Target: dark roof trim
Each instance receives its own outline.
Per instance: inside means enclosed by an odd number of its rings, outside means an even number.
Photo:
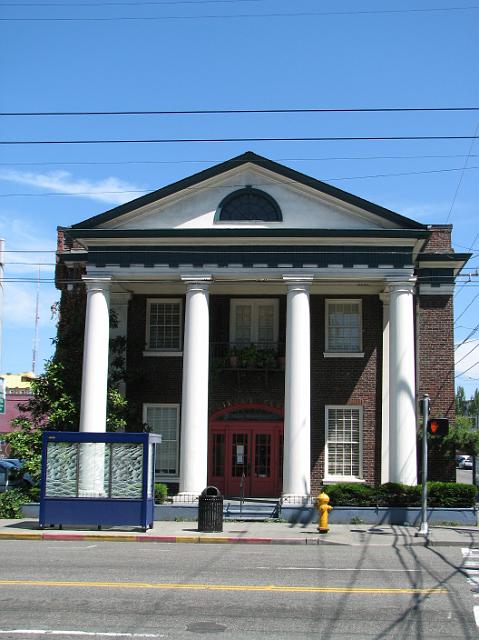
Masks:
[[[175,238],[179,240],[192,238],[196,239],[201,238],[269,238],[273,239],[279,237],[319,237],[388,238],[404,238],[411,239],[426,238],[430,237],[430,232],[425,229],[416,230],[406,229],[370,230],[364,229],[359,230],[313,229],[257,229],[253,228],[245,229],[185,229],[121,230],[99,229],[63,228],[64,233],[72,238],[80,239],[99,238],[103,239],[108,238],[114,239],[129,238],[133,239],[144,238]]]
[[[72,226],[72,228],[90,228],[110,221],[125,214],[179,192],[185,189],[222,174],[244,164],[252,163],[289,179],[305,185],[339,200],[360,208],[402,227],[412,229],[425,229],[426,225],[420,223],[323,182],[252,152],[249,151],[243,154],[164,187],[100,214],[92,217]]]
[[[462,262],[460,261],[466,262],[472,257],[473,253],[456,253],[452,252],[442,253],[434,253],[422,252],[418,254],[417,260],[421,262]]]

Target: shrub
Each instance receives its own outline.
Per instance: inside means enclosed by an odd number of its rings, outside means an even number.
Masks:
[[[421,497],[422,489],[421,485],[413,486],[396,483],[387,483],[378,487],[361,484],[347,483],[338,483],[325,487],[325,491],[329,495],[331,506],[374,506],[397,507],[416,507],[421,505]],[[428,507],[461,508],[474,507],[477,490],[474,485],[448,482],[428,482]]]
[[[12,489],[0,494],[0,518],[21,518],[22,516],[21,506],[26,500],[26,498],[22,491],[16,489]]]
[[[416,506],[420,506],[421,502],[421,486],[411,486],[398,483],[391,483],[386,483],[377,488],[377,504],[380,506],[392,506],[397,507]]]
[[[376,504],[375,492],[375,488],[368,485],[351,483],[339,483],[335,484],[329,485],[324,489],[330,498],[330,504],[333,506],[370,506]]]
[[[161,504],[165,502],[168,494],[168,490],[167,485],[166,485],[162,483],[155,483],[155,501],[157,504]]]
[[[475,507],[477,488],[473,485],[458,483],[436,482],[428,482],[428,505],[432,507],[438,506],[443,507]]]

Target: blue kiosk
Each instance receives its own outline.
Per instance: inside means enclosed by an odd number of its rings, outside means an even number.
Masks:
[[[162,442],[159,434],[139,433],[49,432],[43,433],[42,454],[42,467],[39,524],[40,528],[58,525],[60,529],[65,525],[95,525],[99,530],[103,526],[139,526],[145,531],[154,525],[154,489],[156,446]]]

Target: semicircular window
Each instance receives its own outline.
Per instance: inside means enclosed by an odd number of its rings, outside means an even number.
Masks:
[[[249,187],[245,187],[230,194],[223,199],[218,208],[216,219],[220,221],[249,221],[253,220],[273,222],[282,221],[282,216],[280,208],[276,201],[268,194],[260,190]]]

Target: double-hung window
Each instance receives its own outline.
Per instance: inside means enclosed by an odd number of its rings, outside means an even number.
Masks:
[[[358,480],[362,479],[362,406],[327,406],[325,419],[326,423],[325,474],[326,479],[345,479]]]
[[[232,299],[230,313],[230,343],[237,345],[246,345],[255,344],[267,348],[271,348],[277,343],[278,337],[278,299]]]
[[[147,299],[146,341],[146,347],[147,351],[156,352],[170,352],[181,351],[182,345],[182,303],[181,299],[167,299],[157,298],[157,299]]]
[[[178,477],[179,473],[179,405],[175,404],[145,404],[143,407],[143,419],[153,433],[161,434],[162,438],[162,443],[157,447],[156,470],[156,474],[161,477],[174,478]]]
[[[326,299],[326,354],[343,355],[362,355],[362,315],[361,300],[333,299]]]

